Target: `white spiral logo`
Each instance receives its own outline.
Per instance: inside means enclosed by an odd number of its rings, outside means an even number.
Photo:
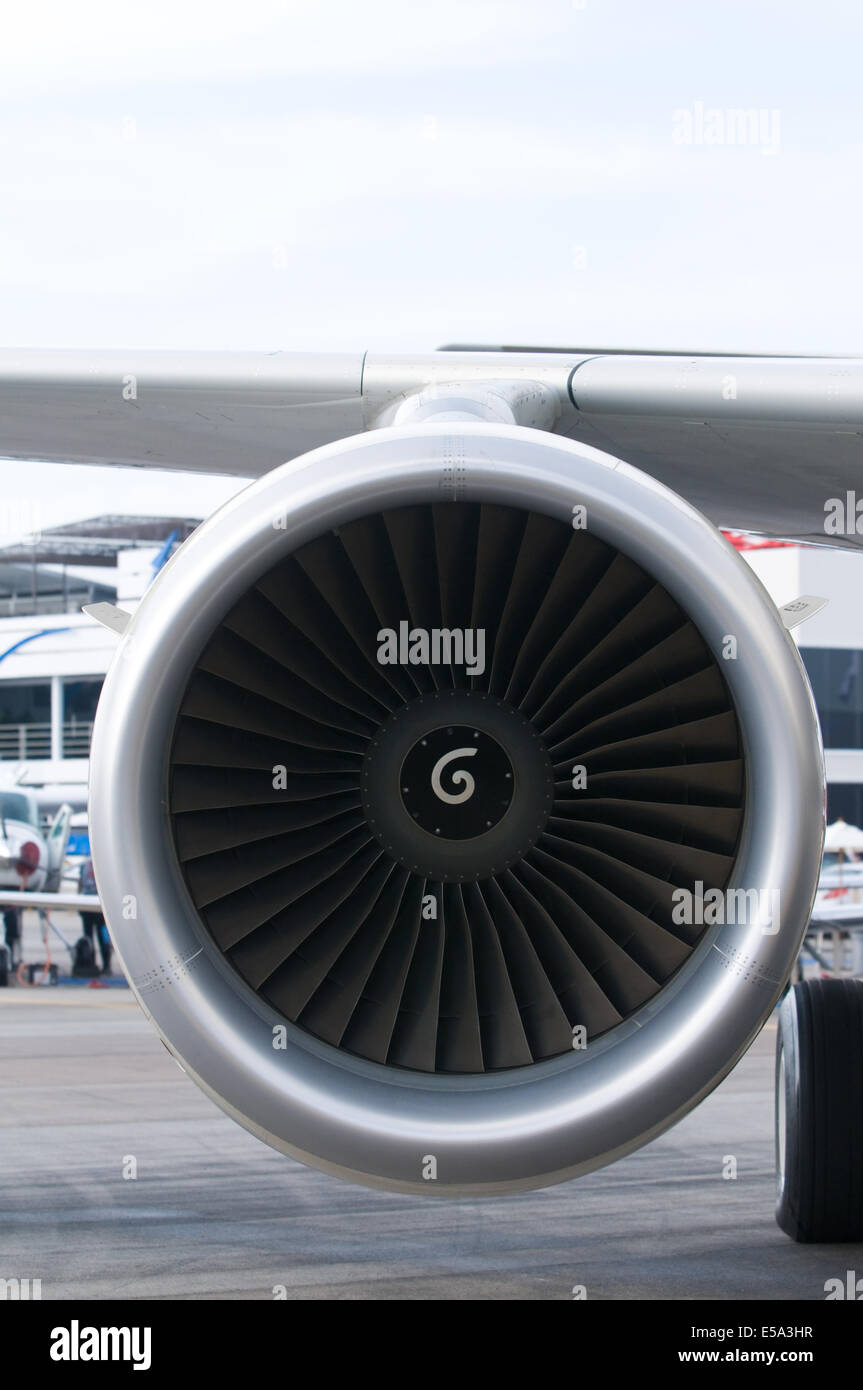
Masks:
[[[462,785],[465,789],[458,793],[448,793],[441,784],[441,774],[444,768],[455,759],[462,757],[474,757],[478,751],[476,747],[465,747],[450,751],[439,759],[432,770],[431,779],[432,789],[438,798],[450,804],[463,803],[471,797],[475,789],[475,781],[472,775],[463,769],[452,772],[452,781],[454,785]]]

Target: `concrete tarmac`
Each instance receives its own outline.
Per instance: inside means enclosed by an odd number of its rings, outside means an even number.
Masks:
[[[43,1299],[270,1299],[281,1285],[290,1299],[572,1299],[574,1286],[584,1285],[588,1299],[823,1299],[825,1280],[863,1269],[863,1246],[797,1247],[779,1231],[773,1218],[773,1020],[722,1086],[675,1129],[617,1165],[552,1189],[505,1198],[438,1200],[369,1191],[310,1170],[270,1150],[223,1115],[173,1062],[126,989],[16,988],[0,990],[0,1278],[41,1278]]]

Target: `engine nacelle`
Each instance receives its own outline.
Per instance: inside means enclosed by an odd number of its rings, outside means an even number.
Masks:
[[[101,695],[91,758],[91,829],[98,884],[112,935],[139,1000],[181,1065],[225,1111],[272,1146],[336,1175],[373,1186],[428,1193],[492,1193],[539,1187],[585,1173],[635,1149],[681,1118],[730,1070],[775,1004],[795,960],[818,884],[824,811],[824,769],[814,705],[798,651],[759,581],[714,527],[675,494],[626,464],[550,434],[506,425],[435,423],[385,429],[323,448],[258,479],[201,526],[160,574],[127,627]]]

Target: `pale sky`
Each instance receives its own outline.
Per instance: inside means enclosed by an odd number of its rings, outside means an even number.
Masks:
[[[861,49],[863,13],[846,0],[731,0],[703,5],[687,0],[363,0],[206,0],[153,0],[145,6],[66,0],[6,8],[0,52],[0,336],[5,346],[427,350],[448,341],[744,351],[859,353],[861,349]],[[239,485],[233,481],[0,462],[0,489],[39,494],[45,525],[111,510],[205,514]],[[755,113],[741,144],[734,111]]]

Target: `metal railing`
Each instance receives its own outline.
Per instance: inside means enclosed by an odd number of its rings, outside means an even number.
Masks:
[[[93,722],[68,721],[63,724],[62,752],[63,758],[85,758],[89,755],[93,726]]]
[[[0,760],[10,760],[21,761],[31,759],[48,759],[51,755],[51,723],[30,723],[28,724],[0,724]]]
[[[106,596],[105,586],[71,587],[67,593],[38,593],[34,595],[28,590],[6,596],[0,600],[0,617],[65,614],[78,611],[85,604],[94,602],[97,596]]]
[[[52,754],[50,723],[25,723],[21,724],[0,724],[0,761],[50,760]],[[65,721],[62,730],[62,758],[87,758],[89,754],[93,725],[91,721]]]

